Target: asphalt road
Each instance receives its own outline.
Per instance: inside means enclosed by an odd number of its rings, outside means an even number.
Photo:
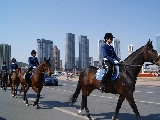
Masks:
[[[79,110],[81,101],[81,93],[79,96],[77,100],[79,100],[73,106],[69,106],[69,105],[68,101],[70,96],[72,95],[76,88],[77,82],[69,81],[59,80],[59,86],[45,86],[42,91],[41,94],[40,104],[40,109],[36,109],[35,106],[32,106],[34,100],[36,96],[32,89],[30,88],[27,95],[29,102],[29,106],[27,106],[23,103],[22,96],[23,95],[19,95],[18,98],[13,98],[12,99],[9,88],[6,92],[0,91],[0,120],[87,120],[85,109],[82,113],[82,115],[77,115],[77,111]],[[134,98],[135,98],[138,109],[141,115],[141,119],[144,120],[160,120],[160,87],[148,86],[136,86],[136,90],[134,93]],[[88,98],[88,106],[92,118],[98,120],[111,120],[112,115],[115,110],[117,103],[118,96],[111,94],[107,94],[99,92],[101,91],[96,90],[92,92],[92,93]],[[136,119],[134,114],[132,110],[127,101],[124,101],[124,102],[120,110],[117,120],[134,120]]]

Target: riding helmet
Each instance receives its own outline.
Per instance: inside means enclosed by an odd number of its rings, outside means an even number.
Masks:
[[[13,57],[12,62],[16,62],[16,59],[14,58]]]
[[[37,51],[33,50],[31,51],[31,55],[34,54],[36,54],[36,52]]]
[[[106,41],[106,39],[111,38],[116,38],[114,37],[113,37],[112,33],[106,33],[104,37],[104,41]]]

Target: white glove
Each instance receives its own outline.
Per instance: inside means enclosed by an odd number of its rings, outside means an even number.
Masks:
[[[116,60],[114,60],[114,64],[118,64],[118,61]]]
[[[33,66],[34,70],[36,67],[37,66]]]

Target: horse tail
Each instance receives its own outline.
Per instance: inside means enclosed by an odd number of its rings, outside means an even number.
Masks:
[[[72,96],[69,101],[70,101],[70,105],[73,105],[76,101],[78,97],[79,93],[80,95],[81,87],[79,80],[77,86],[77,87],[75,92]]]

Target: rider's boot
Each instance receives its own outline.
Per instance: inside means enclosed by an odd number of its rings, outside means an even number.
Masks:
[[[26,83],[26,87],[29,87],[29,78],[30,80],[29,75],[30,77],[29,71],[27,71],[25,77]]]
[[[99,90],[103,93],[105,90],[106,77],[106,74],[104,74],[101,81],[101,85],[99,86]]]

